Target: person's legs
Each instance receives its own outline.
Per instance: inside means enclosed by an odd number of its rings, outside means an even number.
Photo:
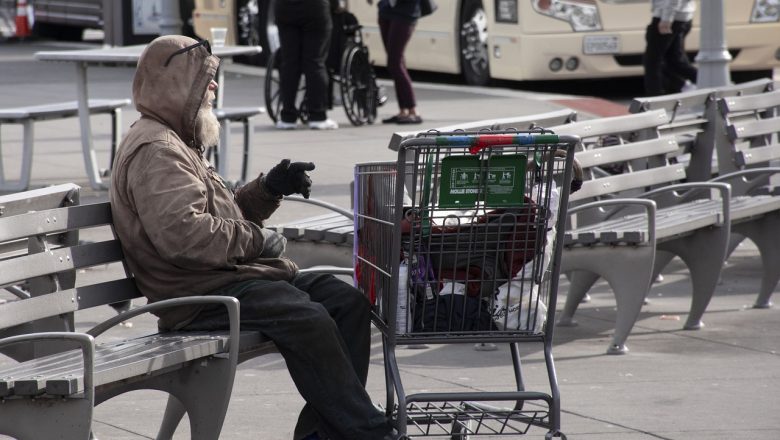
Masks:
[[[401,20],[388,20],[380,18],[379,23],[383,41],[387,55],[387,69],[394,81],[396,95],[401,112],[416,108],[416,102],[411,80],[405,64],[404,53],[406,47],[415,29],[415,23]]]
[[[665,94],[663,74],[663,62],[665,54],[672,40],[671,35],[663,35],[658,32],[658,18],[654,18],[647,27],[645,36],[646,42],[646,49],[643,58],[645,92],[647,96],[656,96]]]
[[[308,274],[299,276],[293,281],[293,285],[297,288],[308,293],[312,301],[322,304],[336,323],[345,345],[355,372],[362,385],[365,386],[368,374],[370,351],[370,326],[365,325],[370,320],[368,302],[362,293],[334,277],[325,275]],[[300,438],[316,429],[318,419],[314,410],[308,402],[301,411],[295,433],[294,438]]]
[[[296,102],[301,73],[301,51],[302,45],[300,28],[296,22],[299,12],[286,2],[279,2],[276,9],[276,21],[279,32],[281,60],[281,64],[279,68],[280,96],[282,104],[281,121],[294,124],[298,118],[298,112],[296,106]]]
[[[307,2],[309,6],[305,11],[302,30],[302,69],[306,78],[307,88],[306,94],[310,121],[321,121],[326,119],[326,113],[328,106],[328,88],[329,78],[326,65],[333,24],[330,12],[329,0],[312,0]]]
[[[697,70],[691,63],[685,51],[685,36],[690,32],[691,22],[685,22],[675,21],[672,25],[672,35],[670,44],[664,58],[664,62],[669,70],[674,73],[677,77],[681,77],[695,83],[697,79]],[[678,89],[673,91],[680,91]]]
[[[336,439],[381,439],[392,431],[384,415],[374,407],[364,387],[367,373],[370,327],[368,316],[369,304],[361,293],[348,284],[327,275],[308,274],[300,276],[291,282],[257,280],[238,283],[217,291],[212,294],[234,296],[240,300],[241,325],[243,330],[257,330],[273,340],[285,360],[292,379],[307,403],[296,429],[296,438],[310,433],[315,426],[311,414],[317,415],[316,425],[326,434]],[[223,308],[214,306],[204,310],[185,330],[209,330],[227,327],[227,318]]]

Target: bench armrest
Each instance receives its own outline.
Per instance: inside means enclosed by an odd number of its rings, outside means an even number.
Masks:
[[[718,176],[709,180],[709,182],[728,182],[733,181],[736,179],[742,179],[748,177],[753,177],[753,178],[765,176],[770,176],[774,174],[780,173],[780,167],[762,167],[758,168],[754,168],[736,171]]]
[[[653,200],[634,198],[622,198],[618,199],[611,199],[592,202],[567,209],[567,215],[571,215],[583,211],[591,209],[599,209],[606,206],[622,205],[621,207],[629,205],[638,205],[645,208],[647,219],[648,241],[651,245],[655,245],[656,204]]]
[[[299,196],[285,196],[283,200],[288,201],[292,201],[306,203],[326,208],[333,211],[343,215],[351,220],[354,219],[354,213],[351,211],[343,208],[331,203],[316,199],[311,198],[307,199],[303,197]]]
[[[166,308],[190,304],[200,304],[221,303],[227,308],[229,320],[229,327],[228,358],[233,364],[237,363],[239,348],[240,323],[239,318],[239,301],[235,297],[227,296],[211,295],[213,296],[195,296],[176,298],[160,301],[142,306],[117,315],[95,326],[86,333],[92,336],[96,337],[113,327],[133,317],[146,313]]]
[[[646,192],[638,197],[650,198],[668,193],[676,193],[680,191],[706,189],[704,188],[714,189],[720,192],[722,206],[723,224],[730,224],[730,210],[731,188],[730,184],[719,182],[690,182],[671,185]],[[680,201],[686,201],[688,194],[692,194],[693,191],[689,191],[685,194],[677,196]]]
[[[343,267],[324,265],[320,265],[307,268],[299,269],[299,274],[312,273],[320,273],[338,275],[343,275],[354,276],[354,269],[349,267]]]
[[[18,343],[33,342],[43,340],[58,340],[74,342],[80,346],[82,352],[84,369],[84,388],[85,398],[94,406],[94,367],[95,345],[93,336],[85,333],[63,332],[43,332],[9,337],[0,340],[0,347]]]

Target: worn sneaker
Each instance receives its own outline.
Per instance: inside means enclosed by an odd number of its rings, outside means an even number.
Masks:
[[[311,121],[311,119],[308,123],[308,128],[316,130],[329,130],[338,129],[338,123],[330,119],[326,119],[319,121]]]
[[[277,129],[284,130],[292,130],[296,128],[298,123],[294,122],[287,122],[280,120],[278,121],[277,121],[275,126]]]

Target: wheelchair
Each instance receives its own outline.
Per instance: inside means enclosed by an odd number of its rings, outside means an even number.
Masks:
[[[374,123],[377,113],[377,107],[387,100],[383,90],[377,86],[375,73],[371,63],[367,46],[363,43],[362,28],[354,15],[346,11],[333,13],[333,30],[330,51],[326,62],[329,79],[328,108],[332,110],[334,102],[334,90],[338,85],[341,101],[348,119],[355,126]],[[279,84],[279,68],[281,64],[281,50],[275,50],[270,55],[267,63],[264,90],[267,113],[275,124],[279,120],[282,107]],[[298,89],[296,105],[300,120],[306,122],[308,118],[305,80],[302,75]]]

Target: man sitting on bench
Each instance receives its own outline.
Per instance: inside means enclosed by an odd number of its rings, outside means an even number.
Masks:
[[[258,331],[272,339],[285,360],[293,381],[307,403],[300,414],[294,439],[395,439],[397,435],[383,413],[376,408],[365,390],[370,352],[369,302],[360,291],[329,274],[299,274],[296,264],[282,256],[286,240],[276,232],[262,227],[264,221],[279,207],[282,196],[299,193],[308,198],[312,182],[306,172],[314,169],[314,163],[292,163],[287,159],[233,193],[203,158],[204,147],[218,143],[219,125],[211,110],[217,84],[214,79],[220,59],[210,54],[209,44],[181,36],[164,36],[150,43],[140,58],[133,84],[133,99],[142,117],[132,125],[120,146],[112,176],[110,195],[114,224],[139,289],[152,302],[168,298],[207,294],[233,296],[240,300],[241,330]],[[228,328],[228,318],[223,308],[206,306],[169,309],[159,312],[159,326],[164,330],[215,330]]]

